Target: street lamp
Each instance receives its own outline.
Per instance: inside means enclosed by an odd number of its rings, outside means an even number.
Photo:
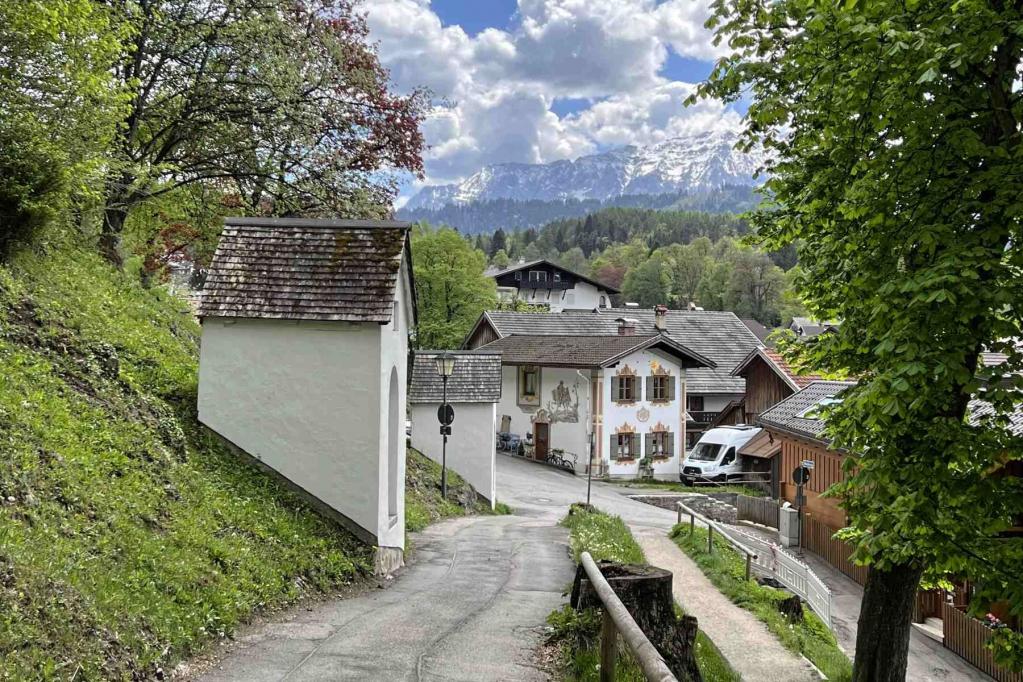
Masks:
[[[443,390],[442,397],[442,404],[438,411],[438,418],[440,422],[440,432],[442,436],[442,461],[441,484],[442,498],[446,500],[446,447],[448,436],[451,432],[451,425],[454,416],[453,410],[447,403],[446,389],[448,378],[452,375],[456,359],[454,354],[445,351],[435,356],[435,364],[437,373],[442,379]]]

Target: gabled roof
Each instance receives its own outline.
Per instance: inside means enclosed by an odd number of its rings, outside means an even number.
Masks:
[[[745,388],[745,379],[731,375],[731,370],[754,348],[759,347],[759,341],[732,312],[671,310],[666,315],[666,334],[675,343],[713,362],[714,367],[698,367],[687,371],[686,383],[689,394],[742,394]],[[618,326],[617,318],[626,317],[636,319],[636,336],[649,336],[657,334],[653,311],[630,308],[590,311],[566,311],[558,313],[536,313],[501,311],[484,312],[466,338],[470,338],[481,325],[488,325],[501,337],[516,335],[549,336],[613,336],[617,334]]]
[[[411,259],[408,243],[409,223],[384,221],[328,220],[266,218],[228,218],[209,270],[199,306],[199,317],[231,317],[388,323],[391,319],[403,257],[412,287]],[[415,297],[413,289],[410,293],[414,312]]]
[[[807,317],[793,317],[790,327],[791,330],[795,331],[798,335],[806,337],[813,337],[832,329],[838,327],[840,323],[836,321],[822,321]]]
[[[494,268],[488,268],[484,274],[489,277],[495,278],[510,273],[535,267],[539,265],[543,264],[570,274],[578,279],[589,283],[612,294],[620,293],[620,290],[609,285],[577,272],[564,267],[547,259],[538,259],[532,261],[514,264],[502,269]]]
[[[811,374],[797,374],[790,366],[780,353],[773,349],[758,347],[751,351],[736,367],[732,372],[733,375],[745,377],[748,369],[755,361],[761,361],[769,367],[794,391],[798,391],[806,387],[812,382],[824,380],[819,375]]]
[[[478,351],[487,352],[500,352],[503,364],[577,368],[596,368],[610,366],[633,352],[650,349],[657,349],[678,359],[682,367],[697,367],[714,366],[712,361],[680,345],[665,335],[655,335],[645,336],[573,336],[551,335],[515,335],[504,337],[481,347]]]
[[[767,338],[774,330],[770,329],[755,319],[741,318],[741,322],[763,343],[767,344]]]
[[[500,353],[487,352],[449,351],[456,356],[454,367],[447,385],[447,400],[452,403],[476,403],[499,402],[502,392],[501,359]],[[435,357],[442,351],[417,351],[414,356],[408,399],[409,403],[441,403],[443,396],[443,380],[436,372]]]
[[[826,443],[824,436],[825,422],[808,412],[823,400],[837,396],[856,382],[830,381],[813,381],[805,388],[784,399],[759,415],[757,422],[768,428],[773,428],[820,442]]]

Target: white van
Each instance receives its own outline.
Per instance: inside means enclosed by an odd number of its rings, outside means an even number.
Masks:
[[[684,483],[692,485],[697,479],[725,482],[734,478],[742,478],[742,458],[738,454],[738,450],[760,432],[761,428],[745,425],[715,427],[706,432],[684,459],[679,479]]]

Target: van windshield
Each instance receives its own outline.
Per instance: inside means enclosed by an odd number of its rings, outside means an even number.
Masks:
[[[713,461],[717,459],[723,446],[721,444],[709,443],[705,443],[701,442],[696,445],[688,457],[695,461]]]

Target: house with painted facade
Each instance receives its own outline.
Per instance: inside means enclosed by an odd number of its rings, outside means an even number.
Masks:
[[[446,465],[468,482],[493,508],[496,502],[496,461],[497,405],[502,395],[502,367],[500,353],[476,351],[453,351],[454,365],[446,386],[436,368],[437,351],[417,351],[414,355],[408,398],[410,413],[412,446],[438,464],[444,460],[438,410],[445,400],[452,406],[455,418],[446,448]]]
[[[199,310],[202,326],[198,400],[199,420],[250,459],[301,493],[310,502],[365,541],[378,546],[378,570],[385,573],[401,564],[404,546],[404,510],[406,383],[409,333],[417,318],[407,222],[256,218],[228,218],[210,268]]]
[[[559,335],[511,334],[479,347],[478,352],[500,352],[502,367],[502,395],[497,412],[503,428],[532,442],[530,456],[543,462],[554,452],[573,463],[577,472],[584,472],[592,459],[595,474],[626,478],[638,477],[641,464],[648,465],[654,477],[673,481],[678,475],[685,431],[685,389],[687,372],[695,368],[714,366],[714,362],[681,345],[663,333],[636,335],[633,320],[621,319],[616,335]]]
[[[632,308],[585,310],[566,310],[560,313],[533,313],[502,311],[486,311],[466,336],[465,348],[477,348],[496,340],[515,335],[554,336],[614,336],[619,334],[620,319],[630,320],[628,333],[637,336],[664,335],[677,344],[711,361],[707,366],[689,368],[686,373],[685,402],[686,436],[682,443],[686,449],[690,448],[728,405],[743,398],[745,391],[745,378],[731,374],[732,370],[761,342],[732,312],[691,310],[667,310],[662,307],[661,311]]]
[[[552,312],[560,312],[566,310],[592,310],[596,308],[606,309],[612,306],[611,296],[620,293],[618,289],[581,274],[574,272],[547,260],[537,260],[528,262],[520,262],[505,268],[491,268],[484,273],[495,280],[499,297],[506,302],[518,300],[531,305],[541,306]]]

